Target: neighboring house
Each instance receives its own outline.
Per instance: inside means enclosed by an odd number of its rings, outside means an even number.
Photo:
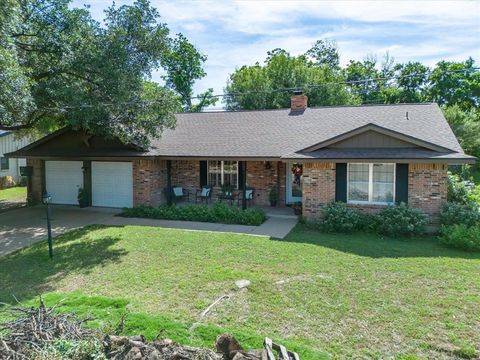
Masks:
[[[14,133],[0,130],[0,178],[6,176],[11,176],[16,183],[20,181],[20,166],[26,166],[26,158],[12,158],[8,159],[4,154],[8,153],[13,152],[25,146],[30,143],[29,139],[25,137],[21,138],[17,138]]]
[[[291,109],[227,112],[179,113],[175,130],[166,130],[160,139],[154,139],[148,149],[67,129],[56,132],[10,155],[14,157],[26,157],[33,168],[31,200],[39,203],[43,191],[48,190],[55,203],[76,204],[78,188],[83,187],[90,193],[92,206],[129,207],[142,204],[155,206],[166,202],[163,190],[169,183],[194,191],[202,185],[211,184],[218,192],[220,186],[227,183],[241,189],[246,185],[255,189],[255,205],[267,205],[269,192],[275,188],[279,194],[279,206],[302,201],[303,215],[309,219],[319,216],[321,206],[332,201],[342,201],[366,211],[375,211],[389,204],[405,202],[428,213],[431,223],[437,222],[441,204],[447,197],[447,168],[449,164],[473,163],[475,158],[464,153],[437,104],[412,104],[307,108],[307,96],[293,95]]]

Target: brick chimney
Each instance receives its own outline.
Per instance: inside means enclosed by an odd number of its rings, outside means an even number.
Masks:
[[[303,111],[307,108],[308,96],[304,95],[302,91],[295,91],[293,95],[291,97],[291,111],[292,111],[296,112]]]

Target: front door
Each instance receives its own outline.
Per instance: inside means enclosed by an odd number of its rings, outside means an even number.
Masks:
[[[287,203],[292,204],[296,202],[302,202],[302,185],[303,163],[288,163],[286,169],[286,187],[287,195],[286,197]]]

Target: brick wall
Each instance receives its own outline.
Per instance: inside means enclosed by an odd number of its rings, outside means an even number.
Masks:
[[[157,206],[166,202],[163,190],[167,186],[166,165],[166,160],[152,160],[146,159],[144,160],[135,160],[132,162],[133,170],[133,184],[134,206],[141,205]]]
[[[303,174],[302,178],[303,184],[303,194],[302,198],[303,208],[303,216],[308,219],[312,219],[317,218],[321,215],[320,210],[321,207],[331,201],[335,200],[335,163],[327,162],[320,162],[316,163],[304,163],[303,168]]]
[[[200,188],[200,162],[197,160],[172,160],[172,178],[171,180],[172,186],[180,186],[190,191],[191,197],[190,201],[194,201],[195,191]]]
[[[277,172],[279,169],[280,179],[279,197],[277,206],[285,206],[285,163],[280,163],[280,168],[277,170],[278,163],[276,162],[268,162],[269,166],[263,161],[247,161],[247,175],[246,180],[247,186],[251,187],[255,189],[255,195],[254,204],[261,206],[269,206],[269,194],[272,189],[278,190],[277,179],[278,179]]]
[[[438,225],[439,221],[439,216],[442,202],[447,200],[448,176],[447,178],[448,165],[444,164],[409,164],[408,187],[408,202],[410,206],[421,209],[429,216],[429,221],[431,225]]]
[[[27,190],[27,200],[29,205],[36,205],[41,203],[42,199],[42,188],[43,190],[42,184],[43,180],[42,169],[42,160],[36,159],[27,159],[27,166],[32,166],[33,170],[33,174],[31,178],[30,183]]]

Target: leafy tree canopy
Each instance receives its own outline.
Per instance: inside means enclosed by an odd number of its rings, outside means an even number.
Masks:
[[[159,136],[163,127],[173,127],[175,121],[174,112],[180,110],[180,102],[185,103],[190,96],[194,81],[205,75],[201,67],[205,59],[180,34],[174,41],[168,37],[169,31],[165,24],[161,23],[159,13],[145,0],[138,0],[131,6],[112,6],[107,10],[103,24],[94,21],[87,9],[69,9],[69,0],[5,0],[0,10],[0,129],[8,130],[33,129],[49,130],[69,125],[99,134],[118,137],[123,140],[146,145],[148,138]],[[181,73],[181,80],[167,81],[167,89],[148,82],[153,70],[160,68],[164,63],[169,79],[174,79],[173,73]],[[185,58],[173,55],[185,49],[189,56]]]

